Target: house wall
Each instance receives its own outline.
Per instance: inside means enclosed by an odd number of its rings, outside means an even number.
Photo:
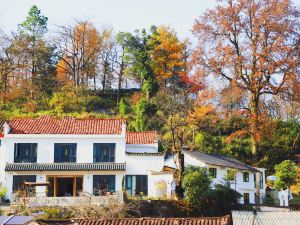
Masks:
[[[3,141],[0,147],[0,183],[3,184],[5,183],[5,170],[4,172],[5,164],[5,157],[6,159],[5,154],[6,156],[5,146],[3,145]]]
[[[96,136],[74,135],[17,135],[7,135],[3,141],[6,147],[7,152],[5,161],[9,163],[14,163],[14,143],[37,143],[37,163],[54,163],[54,143],[77,143],[77,163],[93,163],[93,143],[116,143],[115,162],[120,163],[125,163],[125,135],[98,135]]]
[[[115,175],[115,187],[116,191],[122,191],[122,180],[125,173],[124,171],[88,171],[90,172],[84,171],[64,171],[54,172],[56,171],[51,172],[47,171],[48,172],[7,172],[5,176],[6,176],[7,197],[8,198],[10,199],[12,195],[12,191],[13,177],[15,175],[36,175],[36,182],[46,182],[47,180],[47,176],[83,176],[83,192],[90,194],[93,194],[93,175]],[[36,188],[36,195],[38,196],[45,197],[46,195],[46,186],[39,186],[37,187]]]
[[[1,151],[3,154],[0,160],[0,172],[0,180],[2,178],[4,183],[8,190],[7,197],[12,198],[12,193],[13,175],[36,175],[36,182],[47,182],[47,176],[53,175],[58,176],[68,176],[83,175],[83,191],[92,194],[93,192],[93,175],[115,175],[116,177],[115,183],[116,187],[116,191],[122,190],[122,182],[123,178],[126,174],[131,175],[148,175],[148,192],[149,196],[155,196],[156,192],[156,183],[165,177],[169,186],[174,176],[169,174],[166,176],[160,175],[158,180],[158,177],[153,178],[150,171],[161,171],[164,165],[164,156],[129,156],[124,152],[136,152],[145,153],[143,152],[153,153],[158,152],[158,148],[157,144],[143,145],[126,145],[125,140],[125,134],[119,135],[37,135],[19,135],[7,134],[3,143],[6,147],[5,151]],[[54,163],[54,143],[77,143],[77,163],[93,163],[93,143],[116,143],[115,160],[116,163],[126,163],[126,171],[81,171],[37,172],[4,172],[5,163],[14,163],[14,147],[15,143],[37,143],[37,163]],[[46,196],[46,187],[36,187],[36,193],[40,196]]]
[[[165,173],[167,174],[161,173],[163,174],[152,174],[150,175],[148,180],[148,184],[151,188],[149,190],[149,196],[157,197],[158,198],[165,197],[169,197],[172,195],[171,190],[172,190],[171,186],[174,179],[173,176],[173,174],[171,174]],[[165,191],[165,195],[163,196],[161,195],[161,191],[162,191],[158,186],[159,182],[160,183],[163,182],[165,183],[167,188]]]

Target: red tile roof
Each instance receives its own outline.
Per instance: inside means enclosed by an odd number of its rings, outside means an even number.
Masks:
[[[157,142],[158,136],[157,138],[157,133],[154,131],[147,131],[145,132],[127,132],[126,135],[126,143],[129,144],[153,144]]]
[[[127,122],[126,120],[117,118],[108,119],[88,118],[80,119],[69,117],[65,117],[62,119],[55,118],[50,116],[43,116],[38,118],[32,119],[26,118],[14,119],[9,122],[11,129],[10,133],[15,134],[121,134],[122,130],[122,124]]]
[[[113,219],[78,219],[70,220],[69,222],[65,221],[38,221],[37,223],[41,225],[45,225],[50,224],[54,225],[59,224],[75,225],[73,224],[82,225],[231,225],[231,219],[229,215],[222,217],[210,217],[188,218],[135,218]]]

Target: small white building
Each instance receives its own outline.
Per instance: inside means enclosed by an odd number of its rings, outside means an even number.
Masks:
[[[59,119],[48,116],[33,119],[14,119],[4,124],[0,150],[0,182],[8,189],[7,198],[11,199],[13,193],[21,189],[25,182],[31,182],[35,189],[35,195],[43,197],[74,197],[82,193],[88,193],[94,195],[108,195],[117,191],[126,190],[129,195],[141,194],[156,197],[169,196],[173,179],[173,173],[163,171],[165,154],[158,152],[157,132],[126,132],[126,119],[77,119],[69,117]],[[47,184],[46,186],[36,184]]]
[[[238,192],[242,195],[241,202],[243,204],[254,204],[256,194],[260,193],[260,202],[265,195],[265,169],[261,168],[257,168],[250,166],[235,159],[228,157],[214,154],[210,154],[202,152],[196,151],[191,151],[183,150],[184,158],[184,163],[185,167],[192,165],[193,166],[198,166],[207,168],[212,179],[212,187],[216,184],[225,184],[226,180],[230,182],[230,187]],[[172,168],[177,168],[176,164],[176,160],[171,155],[166,161],[165,165]],[[260,188],[258,191],[258,186]]]

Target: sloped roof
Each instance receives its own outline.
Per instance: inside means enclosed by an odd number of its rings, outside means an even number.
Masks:
[[[65,117],[62,119],[55,118],[50,116],[43,116],[41,117],[32,119],[28,118],[24,118],[14,119],[9,122],[11,129],[10,133],[13,134],[121,134],[122,130],[122,124],[127,122],[125,119],[115,118],[110,119],[88,118],[80,119],[69,117]]]
[[[129,144],[152,144],[156,143],[158,138],[157,136],[157,132],[153,131],[146,131],[144,132],[127,132],[126,135],[126,143]]]
[[[75,224],[80,225],[133,225],[231,225],[231,220],[230,216],[225,216],[223,217],[210,217],[188,218],[134,218],[112,219],[78,219],[70,220],[69,222],[65,221],[57,222],[59,221],[37,221],[37,223],[41,225],[53,224],[66,224],[71,225]]]
[[[210,154],[198,151],[188,151],[184,150],[183,153],[189,155],[194,158],[207,164],[212,165],[222,166],[227,167],[234,168],[242,170],[258,171],[255,168],[240,161],[229,157],[214,154]]]

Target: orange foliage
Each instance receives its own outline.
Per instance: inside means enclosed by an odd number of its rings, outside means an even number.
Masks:
[[[151,55],[153,60],[153,64],[152,66],[155,74],[160,85],[164,86],[169,78],[177,76],[180,78],[180,81],[187,85],[192,93],[196,93],[203,88],[202,85],[196,83],[188,74],[188,69],[187,60],[188,56],[186,52],[187,44],[186,42],[180,42],[174,30],[167,26],[161,26],[157,28],[157,33],[154,33],[152,42],[157,43],[154,48]]]
[[[143,96],[140,92],[134,92],[131,96],[131,101],[132,105],[136,105],[137,103]]]

